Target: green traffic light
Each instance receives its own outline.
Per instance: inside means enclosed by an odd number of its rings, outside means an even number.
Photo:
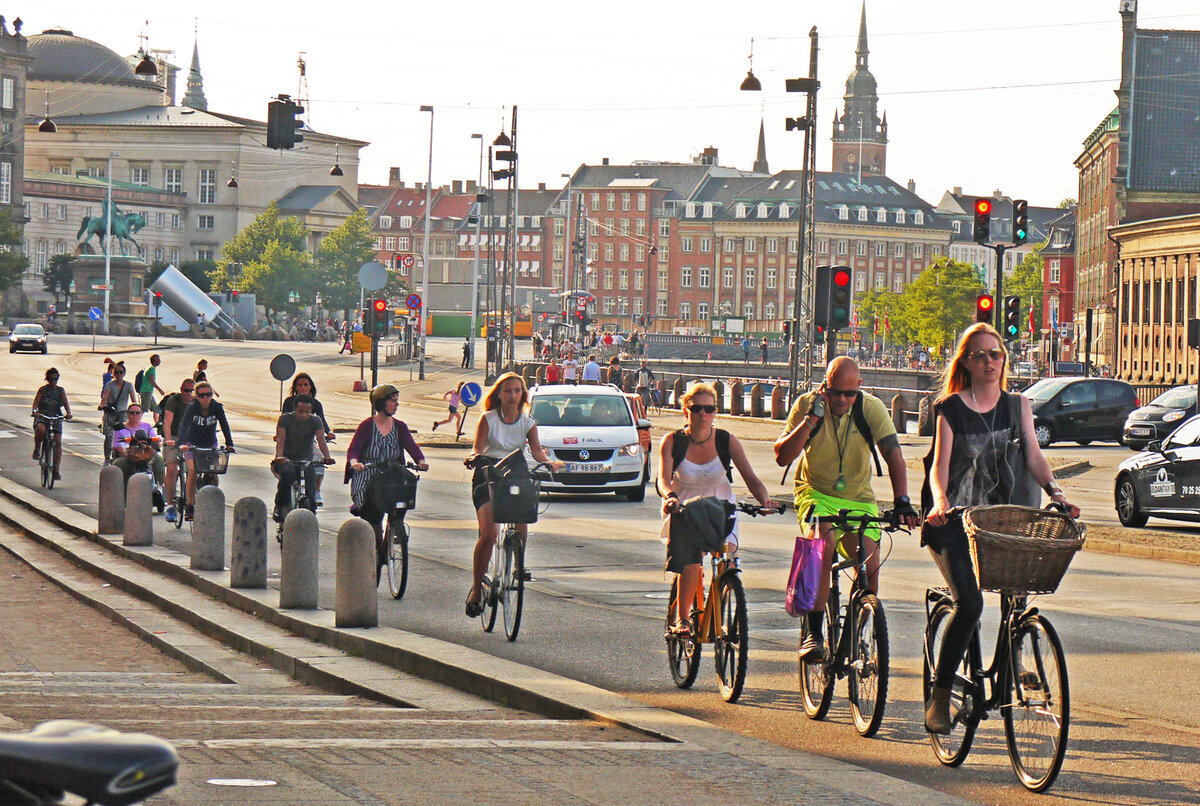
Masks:
[[[1018,240],[1024,241],[1026,237],[1026,232],[1022,229],[1018,229],[1015,234]]]

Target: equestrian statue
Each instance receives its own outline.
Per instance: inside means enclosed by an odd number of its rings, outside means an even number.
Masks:
[[[126,255],[124,241],[129,241],[140,250],[140,246],[132,236],[145,227],[147,220],[139,213],[122,213],[115,203],[111,206],[111,222],[106,221],[107,203],[106,199],[101,205],[101,216],[85,216],[82,221],[76,238],[82,238],[82,244],[86,246],[93,236],[97,236],[103,241],[107,232],[111,227],[111,236],[117,237],[122,256]],[[112,247],[107,246],[108,252]]]

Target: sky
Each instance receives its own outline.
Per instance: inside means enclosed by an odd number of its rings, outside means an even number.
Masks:
[[[517,0],[508,4],[475,0],[435,3],[324,2],[143,4],[138,11],[77,0],[52,0],[25,9],[25,35],[60,26],[124,54],[136,52],[142,32],[151,48],[174,49],[183,84],[196,31],[209,109],[264,120],[267,102],[278,93],[297,94],[299,53],[307,62],[309,124],[316,130],[371,142],[361,153],[360,182],[384,184],[393,165],[406,183],[424,182],[430,167],[435,185],[478,177],[481,145],[509,127],[515,104],[521,187],[562,187],[578,165],[641,160],[689,162],[707,145],[718,148],[719,164],[746,169],[753,165],[760,121],[764,121],[770,169],[799,169],[804,135],[784,130],[784,119],[804,113],[804,94],[785,94],[784,79],[808,75],[810,27],[818,30],[817,168],[828,171],[833,114],[841,110],[846,78],[853,68],[862,0],[782,0],[582,3]],[[1043,207],[1077,195],[1076,159],[1083,140],[1115,106],[1120,60],[1118,0],[1053,0],[1007,4],[974,0],[867,0],[869,63],[889,125],[887,174],[900,183],[915,181],[918,194],[935,205],[945,191],[961,185],[966,194],[1001,192]],[[1139,28],[1200,29],[1200,5],[1194,0],[1140,0]],[[765,91],[740,92],[753,40],[753,68]],[[430,157],[430,115],[419,106],[433,105],[432,161]]]

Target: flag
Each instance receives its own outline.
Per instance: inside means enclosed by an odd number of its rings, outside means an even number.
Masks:
[[[873,335],[878,335],[878,319],[877,315],[873,315]]]
[[[1031,305],[1029,313],[1029,331],[1031,335],[1036,333],[1035,322],[1034,311]]]
[[[884,320],[884,328],[885,332],[890,332],[890,324],[889,315],[885,313]]]

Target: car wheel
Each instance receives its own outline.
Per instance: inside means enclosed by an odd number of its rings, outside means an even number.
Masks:
[[[43,346],[41,349],[41,354],[46,355],[48,352],[48,346]]]
[[[1053,434],[1049,425],[1043,423],[1035,425],[1035,437],[1040,448],[1047,448],[1053,441]]]
[[[625,498],[629,501],[634,502],[641,502],[645,500],[647,482],[649,474],[649,470],[648,466],[644,466],[640,484],[635,487],[627,489],[624,493]]]
[[[1130,475],[1126,474],[1119,478],[1115,501],[1117,513],[1120,521],[1124,526],[1134,528],[1144,526],[1148,520],[1148,516],[1140,510],[1135,489]]]

